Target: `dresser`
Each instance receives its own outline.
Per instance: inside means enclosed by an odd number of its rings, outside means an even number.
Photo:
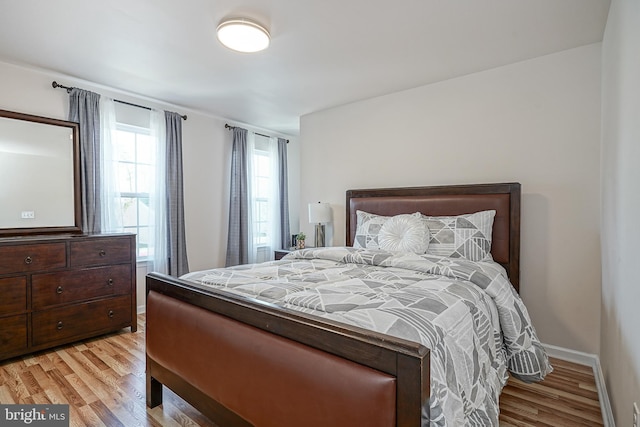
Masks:
[[[136,255],[135,234],[101,234],[96,235],[35,236],[8,238],[0,238],[0,360],[60,345],[129,327],[136,332]]]

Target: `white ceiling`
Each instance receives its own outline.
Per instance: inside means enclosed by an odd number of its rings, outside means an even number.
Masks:
[[[122,90],[286,134],[297,134],[301,115],[359,100],[423,85],[583,45],[602,41],[610,0],[158,0],[0,0],[0,60],[39,67]],[[215,38],[215,27],[225,17],[248,17],[270,29],[272,39],[270,49],[256,54],[240,54],[226,49]]]

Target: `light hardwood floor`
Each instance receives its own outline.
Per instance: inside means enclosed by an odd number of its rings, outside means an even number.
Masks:
[[[598,426],[603,425],[603,421],[593,371],[591,367],[576,364],[556,359],[550,359],[555,370],[540,383],[526,384],[511,377],[500,397],[500,426]]]
[[[24,403],[29,404],[70,403],[70,426],[132,427],[137,426],[214,426],[204,416],[165,387],[163,405],[150,410],[146,408],[145,385],[144,315],[138,315],[138,332],[132,334],[127,330],[114,334],[0,363],[0,403]],[[590,368],[552,359],[555,370],[543,383],[527,384],[511,379],[500,397],[500,426],[554,426],[603,425],[593,375]]]

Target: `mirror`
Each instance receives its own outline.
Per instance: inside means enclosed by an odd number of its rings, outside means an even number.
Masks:
[[[2,110],[0,110],[0,236],[49,233],[81,233],[81,215],[79,162],[79,127],[77,123]]]

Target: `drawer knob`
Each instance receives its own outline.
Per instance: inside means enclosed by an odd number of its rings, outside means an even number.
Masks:
[[[27,264],[32,264],[33,260],[30,256],[27,256],[24,261],[26,265]]]
[[[61,321],[60,320],[57,324],[57,330],[61,330],[63,327],[63,322]]]
[[[56,293],[58,294],[62,294],[63,292],[63,288],[62,286],[58,286],[56,289]]]
[[[113,285],[113,279],[111,278],[109,278],[107,282],[109,286]]]
[[[106,255],[106,251],[104,250],[100,250],[99,253],[100,256],[103,257]]]
[[[114,314],[114,311],[113,310],[109,310],[108,314],[109,318],[113,318]]]

